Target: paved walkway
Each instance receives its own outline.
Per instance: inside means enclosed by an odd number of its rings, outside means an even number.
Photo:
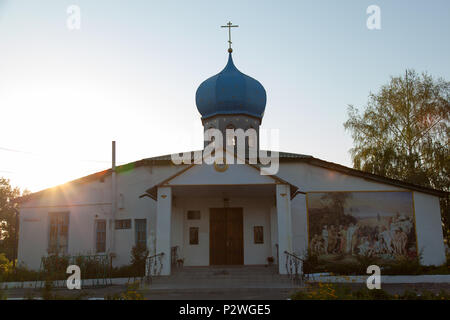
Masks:
[[[177,270],[170,276],[155,277],[150,285],[142,284],[139,290],[145,298],[154,300],[163,299],[171,300],[176,299],[228,300],[239,299],[245,300],[288,299],[294,291],[301,290],[287,276],[279,275],[274,267],[255,266],[245,267],[195,267]],[[442,290],[450,291],[450,283],[447,276],[418,276],[382,277],[382,289],[392,294],[400,294],[407,290],[416,290],[420,292],[426,290],[437,293]],[[81,290],[54,289],[53,293],[70,298],[78,298],[82,295],[86,298],[103,298],[107,295],[119,294],[126,291],[128,278],[112,279],[113,285],[95,288],[86,286]],[[364,287],[367,276],[339,277],[324,276],[326,277],[316,277],[315,281],[344,282],[356,289]],[[42,289],[34,289],[27,286],[20,288],[9,287],[5,292],[9,298],[42,297]]]
[[[297,290],[293,289],[282,289],[272,288],[268,289],[246,288],[218,288],[214,289],[176,289],[168,290],[158,289],[141,291],[144,297],[151,300],[286,300]],[[55,289],[53,292],[61,296],[74,299],[78,298],[82,295],[83,299],[94,298],[104,299],[106,295],[120,294],[126,290],[126,285],[114,285],[103,288],[84,288],[80,290]],[[382,289],[392,294],[401,294],[407,290],[421,292],[425,290],[438,293],[442,290],[450,291],[450,284],[440,284],[421,283],[417,284],[388,284],[382,285]],[[36,299],[43,296],[40,290],[24,289],[10,289],[6,291],[8,299],[12,299],[28,297],[32,294]],[[363,287],[361,284],[350,284],[355,289]]]
[[[289,298],[297,289],[267,288],[263,289],[259,288],[216,288],[204,289],[198,288],[192,289],[157,289],[153,288],[140,290],[146,299],[155,300],[284,300]],[[120,294],[126,290],[126,285],[114,285],[102,288],[84,288],[80,290],[54,289],[52,293],[69,298],[75,299],[81,296],[85,299],[90,298],[99,298],[103,299],[107,295]],[[382,284],[382,289],[392,294],[401,294],[407,290],[421,292],[425,290],[438,293],[442,290],[450,291],[450,284],[421,283],[415,284]],[[38,289],[19,289],[4,290],[8,299],[23,298],[32,296],[36,298],[42,297],[42,292]],[[355,289],[361,288],[366,286],[360,284],[348,284]]]

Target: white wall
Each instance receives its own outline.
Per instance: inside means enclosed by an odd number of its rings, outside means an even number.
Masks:
[[[107,204],[102,206],[85,206],[33,208],[27,208],[20,211],[19,257],[18,261],[33,269],[38,269],[40,266],[41,257],[47,255],[49,236],[49,213],[58,212],[69,212],[68,252],[72,255],[95,253],[95,219],[101,219],[110,216],[103,213],[110,210]]]
[[[286,163],[281,163],[278,176],[298,187],[300,191],[306,192],[317,191],[389,191],[408,190],[394,186],[371,181],[372,180],[347,175],[334,171],[304,163],[299,163],[290,162]],[[438,197],[418,192],[414,192],[415,217],[417,232],[417,239],[419,250],[422,250],[423,256],[422,263],[426,265],[435,264],[441,264],[445,262],[445,251],[443,243],[443,237],[440,212],[439,201]],[[303,195],[297,195],[292,204],[292,209],[294,237],[294,251],[300,253],[306,249],[307,233],[306,203]],[[302,237],[305,237],[306,241],[302,244]]]
[[[303,163],[298,163],[289,162],[285,163],[281,163],[279,171],[277,175],[283,179],[298,187],[300,191],[306,192],[317,191],[371,191],[404,190],[395,186],[384,184],[353,176],[348,175],[327,169]]]
[[[274,259],[274,263],[278,265],[278,258],[280,254],[279,252],[279,248],[277,247],[278,243],[278,227],[277,216],[276,207],[275,205],[270,207],[270,218],[271,238],[271,255]]]
[[[103,183],[98,180],[80,184],[66,184],[39,197],[21,204],[20,210],[19,261],[31,268],[39,268],[41,256],[46,255],[48,242],[48,212],[70,211],[69,240],[69,254],[92,253],[95,249],[94,222],[96,218],[109,219],[111,212],[111,180],[108,176]],[[148,245],[151,251],[155,251],[156,202],[149,198],[138,199],[148,188],[162,181],[185,166],[164,165],[165,166],[139,167],[117,175],[118,187],[118,194],[123,194],[124,209],[118,209],[116,219],[132,218],[132,230],[115,230],[115,251],[117,256],[114,260],[115,265],[129,264],[130,260],[130,252],[134,242],[134,218],[147,218]],[[223,202],[220,198],[214,199],[191,199],[174,199],[172,234],[172,245],[180,245],[181,255],[195,257],[185,260],[185,265],[209,265],[209,207],[223,207]],[[229,206],[244,207],[244,242],[245,264],[265,264],[268,256],[276,257],[277,230],[275,205],[273,199],[243,198],[232,198]],[[312,191],[357,191],[404,190],[397,187],[370,181],[302,163],[280,163],[279,176],[305,192]],[[415,215],[419,250],[423,250],[423,264],[439,264],[444,262],[444,251],[438,198],[430,195],[414,192]],[[304,195],[297,195],[290,205],[293,223],[293,250],[300,254],[306,247],[306,205]],[[188,234],[187,223],[181,229],[178,224],[185,219],[186,210],[195,210],[198,206],[202,212],[202,221],[200,227],[200,247],[186,246]],[[265,232],[265,246],[252,244],[253,236],[252,231],[253,225],[263,225]]]
[[[418,250],[423,252],[422,263],[426,265],[439,265],[445,262],[446,259],[445,254],[445,250],[443,240],[443,234],[440,210],[439,199],[430,195],[418,192],[414,192],[414,202],[416,226]]]
[[[48,240],[49,212],[69,212],[69,234],[68,251],[70,255],[95,253],[95,219],[104,219],[108,220],[107,233],[107,247],[111,234],[108,221],[111,217],[111,177],[107,176],[103,182],[96,180],[79,184],[73,183],[60,186],[40,196],[20,204],[20,223],[18,260],[29,268],[39,269],[41,257],[47,255]],[[162,165],[164,166],[138,167],[129,171],[117,174],[118,193],[123,195],[123,209],[118,209],[116,219],[132,219],[132,229],[114,230],[116,258],[112,261],[116,266],[130,263],[131,249],[135,245],[134,219],[147,219],[147,237],[150,250],[154,250],[154,241],[156,221],[156,202],[148,197],[139,199],[146,189],[160,182],[185,166]]]
[[[306,196],[302,194],[299,194],[292,200],[291,205],[292,227],[293,239],[293,249],[294,253],[300,256],[306,252],[308,244],[308,234],[307,225],[306,202]]]

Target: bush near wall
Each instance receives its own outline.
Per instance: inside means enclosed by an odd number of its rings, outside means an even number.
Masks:
[[[420,293],[413,291],[405,291],[402,295],[395,294],[393,295],[381,289],[376,289],[370,290],[366,288],[362,288],[357,290],[352,290],[350,286],[344,284],[322,283],[319,282],[317,285],[309,285],[304,289],[295,293],[290,297],[294,300],[450,300],[450,293],[443,291],[437,294],[435,294],[429,291],[424,291]]]
[[[9,272],[12,268],[12,261],[9,261],[4,253],[0,253],[0,275]]]
[[[5,254],[1,253],[0,256],[0,282],[21,281],[32,281],[37,279],[38,272],[32,271],[22,266],[16,266],[16,268],[13,268],[13,263],[6,258]]]
[[[450,274],[450,256],[448,256],[445,264],[438,266],[424,266],[420,264],[420,258],[403,258],[390,262],[383,262],[381,265],[377,258],[365,256],[357,256],[357,263],[333,262],[320,261],[318,257],[310,252],[308,252],[306,258],[303,262],[303,269],[304,273],[332,273],[338,275],[361,275],[366,274],[367,267],[374,264],[380,266],[383,275],[416,275],[439,274]]]
[[[70,261],[79,266],[81,270],[83,279],[108,278],[121,278],[142,277],[145,273],[145,260],[148,252],[145,248],[137,247],[133,247],[131,254],[131,264],[118,267],[111,268],[110,264],[105,264],[104,262],[93,260],[81,255],[75,257],[71,260],[69,256],[59,255],[51,255],[43,258],[41,268],[39,271],[30,270],[23,265],[19,265],[14,268],[12,261],[9,261],[4,254],[0,254],[0,282],[18,282],[29,281],[52,280],[62,280],[67,279],[68,275],[66,271]]]

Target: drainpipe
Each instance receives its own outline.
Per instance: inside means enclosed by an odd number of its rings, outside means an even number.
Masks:
[[[111,186],[112,184],[111,197],[111,206],[112,210],[111,215],[111,225],[110,223],[111,231],[110,235],[111,239],[110,244],[110,248],[112,256],[116,255],[115,254],[115,241],[114,237],[115,227],[114,228],[116,215],[117,207],[117,199],[116,195],[117,193],[116,170],[116,141],[112,141],[112,179]]]

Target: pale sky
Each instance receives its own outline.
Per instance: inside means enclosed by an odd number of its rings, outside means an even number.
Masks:
[[[110,164],[112,139],[117,141],[117,158],[121,164],[164,154],[200,149],[203,145],[200,116],[195,105],[195,91],[202,81],[220,71],[227,62],[227,31],[219,27],[230,20],[240,27],[233,30],[234,62],[241,71],[259,80],[266,89],[268,98],[262,129],[280,129],[280,151],[306,154],[351,167],[351,159],[348,151],[352,146],[351,134],[343,129],[348,103],[363,107],[371,90],[375,92],[394,75],[403,74],[406,67],[429,72],[432,76],[450,79],[450,1],[366,1],[362,0],[344,1],[136,1],[42,0],[38,1],[0,0],[0,117],[1,121],[0,152],[0,175],[11,179],[13,185],[35,191],[62,183],[108,168]],[[368,30],[366,8],[373,3],[381,8],[381,30]],[[81,30],[69,30],[66,25],[69,5],[78,5],[81,10]]]

